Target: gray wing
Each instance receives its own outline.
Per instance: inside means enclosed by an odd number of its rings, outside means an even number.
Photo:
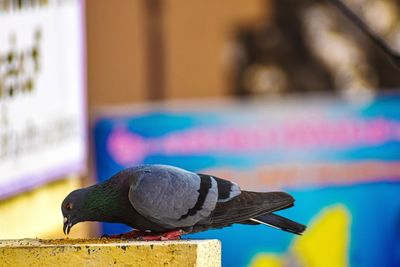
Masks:
[[[240,194],[240,188],[235,184],[228,181],[207,175],[192,173],[176,167],[161,165],[152,165],[137,174],[138,178],[135,183],[131,185],[129,193],[129,199],[133,207],[142,215],[148,219],[155,222],[164,227],[169,229],[188,227],[192,226],[198,222],[207,219],[215,208],[218,201],[226,201]]]

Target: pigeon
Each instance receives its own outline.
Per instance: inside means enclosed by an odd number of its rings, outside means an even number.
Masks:
[[[236,224],[257,225],[262,224],[300,235],[305,230],[306,226],[273,213],[294,206],[294,198],[286,192],[254,192],[242,190],[236,183],[211,175],[195,173],[176,167],[165,165],[139,165],[121,171],[105,181],[91,186],[73,191],[63,200],[61,208],[64,219],[63,232],[68,235],[72,227],[79,222],[90,221],[121,223],[133,228],[131,232],[110,237],[134,238],[145,240],[172,240],[179,239],[181,235],[226,227]]]

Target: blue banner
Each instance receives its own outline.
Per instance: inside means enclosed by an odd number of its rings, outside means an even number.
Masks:
[[[202,103],[161,108],[147,107],[145,112],[131,111],[98,118],[94,128],[96,157],[96,168],[99,182],[105,180],[123,168],[139,164],[169,164],[193,171],[211,174],[237,182],[243,189],[259,191],[286,190],[296,197],[296,206],[279,213],[309,226],[302,237],[262,226],[250,226],[236,225],[225,229],[210,231],[188,236],[192,238],[219,238],[223,243],[223,266],[400,266],[400,95],[383,95],[366,104],[357,104],[334,98],[291,99],[258,103],[243,102],[233,103]],[[109,234],[130,231],[125,225],[103,224],[103,232]]]

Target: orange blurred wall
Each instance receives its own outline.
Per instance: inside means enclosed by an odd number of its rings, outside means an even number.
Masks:
[[[145,101],[151,98],[189,98],[223,96],[231,93],[230,85],[231,67],[229,59],[231,40],[235,28],[245,25],[255,25],[266,18],[270,0],[197,0],[193,1],[177,0],[121,0],[113,2],[102,0],[87,0],[86,14],[87,18],[87,36],[89,105],[92,106]],[[160,90],[154,94],[154,90]]]

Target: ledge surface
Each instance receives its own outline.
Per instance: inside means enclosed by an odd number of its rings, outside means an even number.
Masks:
[[[0,240],[0,266],[109,266],[205,266],[209,267],[221,266],[221,246],[219,240],[190,240],[168,241],[136,241],[102,238],[100,239],[51,239],[53,240],[36,239]]]

